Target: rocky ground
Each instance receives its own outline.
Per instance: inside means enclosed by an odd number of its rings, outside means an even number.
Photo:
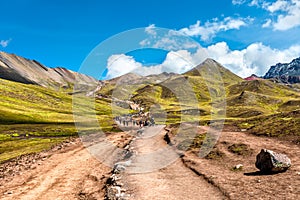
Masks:
[[[210,156],[209,159],[205,158],[200,159],[194,152],[189,152],[184,156],[183,160],[186,166],[190,168],[200,175],[204,177],[213,185],[220,189],[230,199],[298,199],[300,196],[300,169],[299,146],[293,144],[289,142],[280,141],[274,138],[260,137],[255,136],[242,132],[223,131],[213,152],[219,152],[219,156]],[[273,150],[288,155],[292,163],[292,167],[287,171],[283,173],[265,175],[260,173],[255,166],[256,156],[262,148]],[[244,144],[244,151],[233,152],[230,150],[233,144]],[[235,169],[235,166],[240,164],[243,166],[239,169]],[[208,127],[200,127],[205,131]]]
[[[101,163],[85,149],[78,138],[58,146],[49,151],[34,155],[24,156],[0,165],[0,199],[102,199],[106,198],[125,199],[297,199],[300,195],[300,169],[299,146],[286,142],[270,138],[254,136],[246,133],[229,130],[224,130],[221,135],[216,146],[211,154],[205,158],[199,158],[196,150],[191,150],[182,155],[175,151],[173,146],[167,145],[163,139],[166,132],[162,127],[158,127],[145,130],[142,135],[137,135],[134,139],[124,132],[120,133],[108,134],[107,137],[119,147],[128,150],[131,154],[112,169]],[[271,175],[263,175],[257,172],[255,165],[255,158],[262,148],[266,148],[289,155],[293,165],[287,172]],[[206,132],[208,127],[199,127],[200,132]],[[243,165],[238,169],[233,168],[239,164]]]

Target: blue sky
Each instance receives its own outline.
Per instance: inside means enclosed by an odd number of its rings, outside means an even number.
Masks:
[[[300,0],[218,0],[210,1],[192,0],[178,1],[172,0],[150,1],[130,0],[126,1],[68,0],[54,0],[50,1],[30,0],[23,1],[19,0],[1,1],[0,33],[0,51],[16,54],[31,59],[37,60],[49,67],[63,66],[77,72],[86,58],[95,47],[115,35],[131,29],[145,27],[145,34],[152,37],[146,30],[156,32],[159,27],[173,30],[193,39],[201,45],[202,50],[208,57],[212,57],[231,70],[241,76],[246,76],[252,73],[263,75],[270,65],[280,62],[288,62],[292,59],[300,56]],[[158,50],[145,52],[137,51],[125,52],[109,50],[106,57],[101,57],[101,62],[92,63],[94,70],[79,70],[99,78],[107,66],[111,73],[105,78],[110,78],[134,70],[138,72],[145,70],[145,66],[152,64],[150,72],[140,74],[158,73],[162,71],[170,71],[181,72],[193,66],[182,66],[182,62],[178,61],[178,57],[191,60],[195,66],[201,59],[194,48],[194,52],[189,49],[169,49],[162,39],[160,43]],[[114,49],[118,45],[127,45],[131,41],[121,40],[110,48]],[[113,64],[108,62],[110,56],[118,57]],[[138,43],[143,47],[149,47]],[[130,66],[127,70],[126,66]]]

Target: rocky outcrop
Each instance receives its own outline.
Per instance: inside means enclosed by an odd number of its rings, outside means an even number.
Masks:
[[[269,71],[265,74],[264,78],[267,79],[274,79],[281,82],[286,83],[300,83],[300,58],[297,58],[292,61],[293,62],[287,63],[279,63],[275,65],[270,67]]]
[[[13,54],[9,54],[4,52],[0,52],[0,78],[22,83],[29,84],[33,84],[42,86],[46,87],[67,88],[71,88],[76,82],[76,85],[89,85],[93,86],[98,84],[98,81],[92,77],[69,70],[61,67],[53,68],[49,68],[35,60],[30,60]]]
[[[277,173],[286,171],[287,169],[291,167],[291,161],[286,154],[277,153],[273,151],[265,149],[262,149],[260,153],[256,156],[256,162],[255,164],[256,166],[261,172],[266,173]]]

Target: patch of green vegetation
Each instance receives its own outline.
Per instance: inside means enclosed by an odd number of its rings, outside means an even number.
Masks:
[[[35,153],[43,150],[48,149],[52,146],[65,140],[71,137],[77,136],[77,132],[73,124],[11,124],[5,125],[0,125],[0,163],[13,158],[24,154]]]
[[[283,97],[288,98],[298,98],[299,96],[296,91],[292,90],[288,87],[284,85],[276,84],[269,80],[255,80],[251,81],[243,81],[228,87],[228,91],[229,95],[238,95],[242,93],[243,91],[266,95],[271,96]]]
[[[13,158],[17,157],[21,155],[39,152],[51,148],[51,146],[58,144],[67,139],[68,138],[61,137],[63,138],[38,138],[26,139],[11,140],[1,141],[0,144],[0,163],[4,162]]]
[[[215,147],[216,148],[212,148],[214,149],[208,153],[205,157],[206,159],[213,160],[217,160],[222,159],[225,155],[224,153],[219,150],[219,149]]]
[[[240,166],[238,167],[235,166],[230,169],[230,170],[234,172],[238,172],[243,171],[243,166]]]
[[[279,113],[271,115],[265,116],[260,116],[242,121],[235,122],[236,125],[241,128],[248,128],[250,132],[254,134],[259,136],[280,137],[286,137],[291,136],[300,138],[300,129],[299,131],[300,123],[300,110],[295,110],[295,111]]]
[[[244,155],[242,156],[251,155],[252,153],[252,149],[250,149],[250,146],[246,144],[240,143],[236,144],[233,144],[228,147],[228,150],[233,153],[239,155]]]

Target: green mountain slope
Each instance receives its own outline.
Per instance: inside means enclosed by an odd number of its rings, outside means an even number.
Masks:
[[[14,82],[6,80],[0,79],[0,162],[13,158],[19,155],[36,152],[49,148],[54,144],[61,142],[72,136],[77,136],[77,131],[74,124],[74,120],[73,111],[75,110],[78,114],[86,116],[92,116],[97,113],[97,118],[101,124],[103,130],[112,130],[113,122],[111,115],[111,108],[109,102],[101,100],[95,100],[95,113],[89,113],[90,110],[94,110],[90,103],[91,99],[83,96],[74,97],[68,94],[65,90],[57,91],[39,86]],[[76,104],[73,105],[72,98],[76,98]]]

